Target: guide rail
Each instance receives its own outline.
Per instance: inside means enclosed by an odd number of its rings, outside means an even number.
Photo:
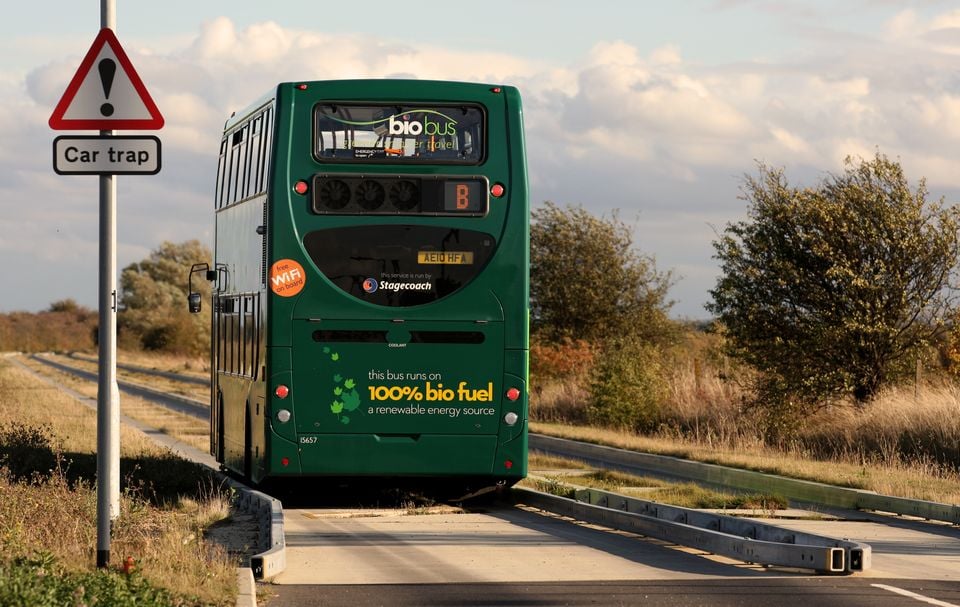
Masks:
[[[837,575],[857,573],[871,568],[872,548],[864,543],[784,529],[772,524],[654,502],[589,488],[576,488],[572,498],[564,497],[530,489],[515,489],[511,494],[513,501],[588,522],[631,532],[755,564],[811,569],[819,573]]]

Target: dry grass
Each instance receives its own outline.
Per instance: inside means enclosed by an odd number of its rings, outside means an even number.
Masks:
[[[533,471],[554,470],[585,470],[589,467],[583,462],[576,460],[549,455],[536,451],[530,451],[528,458],[528,468]],[[534,474],[539,474],[539,472],[534,472]]]
[[[720,444],[726,444],[731,441],[742,440],[744,436],[757,434],[756,428],[751,424],[745,426],[744,403],[747,397],[746,391],[720,369],[701,358],[688,358],[676,361],[670,366],[667,380],[669,395],[663,413],[667,421],[690,432],[697,440],[716,441]]]
[[[118,363],[138,366],[147,369],[182,374],[204,379],[209,379],[210,362],[207,356],[191,356],[139,350],[122,349],[117,352]],[[74,360],[86,359],[88,361],[96,361],[98,354],[97,350],[71,351]]]
[[[862,408],[850,405],[833,407],[815,416],[801,434],[802,443],[816,455],[845,454],[849,457],[871,462],[953,467],[960,470],[960,386],[951,384],[894,388],[884,391],[876,401]]]
[[[572,497],[571,486],[587,487],[636,497],[645,500],[687,508],[704,509],[754,509],[768,511],[787,508],[787,500],[783,497],[764,494],[738,494],[712,490],[701,487],[693,483],[673,483],[651,478],[604,470],[594,470],[570,479],[566,477],[538,477],[525,479],[519,484],[556,495]]]
[[[947,379],[887,390],[874,402],[862,407],[842,403],[824,408],[800,421],[798,432],[789,440],[770,445],[763,418],[749,406],[751,373],[719,354],[717,336],[689,330],[676,350],[664,353],[670,391],[661,408],[659,430],[646,436],[582,426],[589,401],[585,374],[561,380],[553,379],[534,387],[531,397],[531,427],[538,432],[744,468],[915,498],[960,504],[960,386]]]
[[[205,403],[209,402],[209,387],[133,371],[118,367],[117,372],[119,379],[142,385],[148,386],[153,389],[193,399]],[[70,357],[62,355],[46,354],[44,357],[62,364],[89,372],[96,373],[98,369],[97,359]],[[192,375],[181,372],[177,372],[182,375]]]
[[[720,448],[714,443],[706,444],[674,437],[645,437],[620,431],[558,424],[531,423],[531,430],[539,433],[628,449],[765,472],[841,486],[860,488],[912,498],[960,504],[960,475],[927,466],[896,464],[883,465],[847,459],[826,461],[814,458],[801,451],[783,451],[758,444],[750,447],[742,443],[739,448]]]
[[[0,541],[5,559],[49,553],[68,571],[93,570],[96,541],[96,498],[91,483],[95,467],[96,414],[57,389],[44,386],[6,360],[0,358],[0,452],[14,454],[0,478]],[[124,486],[121,503],[121,516],[114,525],[111,552],[116,565],[128,556],[135,560],[137,569],[149,582],[182,596],[193,597],[187,604],[231,604],[235,595],[235,568],[238,563],[216,546],[203,540],[203,529],[228,515],[229,495],[200,474],[200,468],[177,459],[135,430],[121,427],[121,474]],[[61,460],[61,466],[40,467],[31,481],[21,472],[15,475],[8,466],[24,466],[23,452]]]
[[[210,370],[210,359],[205,356],[198,356],[192,357],[184,355],[176,355],[164,353],[130,350],[120,350],[117,355],[120,363],[135,365],[150,369],[190,375],[208,379]]]
[[[205,452],[209,447],[209,425],[207,420],[189,416],[149,402],[136,396],[121,393],[120,400],[121,413],[162,431],[179,441]],[[35,371],[45,376],[55,378],[58,383],[91,398],[97,398],[97,386],[95,382],[83,379],[27,358],[21,358],[21,362]],[[80,367],[75,361],[67,361],[73,366]]]
[[[566,379],[550,381],[533,387],[530,397],[530,411],[531,419],[541,422],[555,422],[573,424],[586,423],[586,404],[589,399],[589,393],[584,386],[585,382],[575,378]]]

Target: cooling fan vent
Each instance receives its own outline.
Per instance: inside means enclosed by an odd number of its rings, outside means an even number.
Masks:
[[[374,180],[366,179],[359,183],[354,193],[357,204],[364,209],[368,211],[373,211],[380,208],[383,204],[385,200],[385,192],[384,188],[381,184]]]
[[[419,205],[419,187],[415,182],[408,180],[401,180],[391,184],[389,192],[389,199],[394,208],[401,211],[408,211],[413,209]]]
[[[339,210],[345,208],[350,201],[351,193],[349,188],[345,182],[337,179],[329,179],[322,182],[318,191],[318,196],[320,204],[324,207],[331,210]]]

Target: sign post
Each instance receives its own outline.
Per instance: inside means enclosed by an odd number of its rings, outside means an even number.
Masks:
[[[100,130],[100,136],[64,136],[55,138],[53,146],[53,165],[57,174],[99,175],[99,270],[98,293],[99,317],[98,342],[99,361],[97,407],[97,568],[109,567],[112,522],[120,515],[119,498],[119,418],[119,393],[116,375],[116,324],[118,301],[116,278],[116,174],[156,174],[160,169],[160,140],[155,137],[114,137],[114,129],[161,129],[164,121],[115,36],[116,20],[115,0],[101,0],[101,29],[49,120],[49,127],[58,130]]]

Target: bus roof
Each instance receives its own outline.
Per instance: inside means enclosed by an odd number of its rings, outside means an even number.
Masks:
[[[307,80],[291,82],[281,82],[240,111],[234,112],[225,122],[224,131],[228,131],[234,126],[276,98],[278,89],[284,86],[295,86],[304,85],[308,87],[319,86],[329,87],[335,89],[351,88],[355,87],[361,90],[368,87],[374,86],[400,90],[413,86],[429,88],[433,87],[455,91],[465,95],[477,93],[495,88],[500,88],[507,92],[515,87],[499,84],[453,81],[426,80],[412,79],[343,79],[341,80]]]

